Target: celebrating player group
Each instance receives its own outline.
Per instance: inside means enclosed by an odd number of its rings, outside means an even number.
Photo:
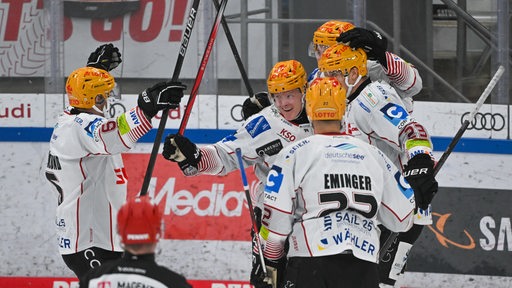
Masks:
[[[378,33],[342,21],[332,20],[321,25],[313,34],[309,54],[317,59],[318,68],[308,73],[299,61],[292,59],[277,62],[268,74],[267,89],[250,96],[243,104],[244,122],[236,132],[211,145],[197,145],[180,133],[166,135],[162,154],[164,158],[177,164],[186,176],[223,175],[252,165],[260,184],[249,193],[255,224],[252,230],[252,270],[247,279],[257,288],[281,287],[392,287],[405,269],[408,255],[424,226],[432,223],[430,204],[438,188],[434,175],[435,162],[432,143],[427,129],[413,117],[413,98],[422,88],[422,80],[415,67],[387,50],[387,40]],[[88,288],[100,282],[108,274],[115,273],[119,263],[129,266],[139,282],[152,287],[169,287],[171,281],[178,287],[190,287],[185,279],[171,271],[155,273],[137,267],[154,267],[154,247],[160,234],[155,229],[161,221],[145,196],[138,198],[137,203],[126,203],[127,191],[125,170],[120,155],[134,146],[138,140],[152,128],[151,119],[161,110],[178,107],[186,87],[179,81],[161,82],[141,92],[135,107],[112,120],[105,117],[109,97],[116,97],[115,80],[109,72],[122,62],[119,50],[111,44],[105,44],[90,54],[87,65],[72,72],[65,83],[70,106],[59,116],[51,139],[46,176],[59,197],[56,218],[60,252],[65,263]],[[235,152],[238,148],[242,151],[242,168]],[[116,216],[124,204],[138,209],[123,208],[123,216]],[[169,273],[173,278],[164,278],[158,273]],[[127,218],[137,224],[129,228]],[[389,242],[392,233],[399,234]],[[283,130],[292,137],[283,137]]]

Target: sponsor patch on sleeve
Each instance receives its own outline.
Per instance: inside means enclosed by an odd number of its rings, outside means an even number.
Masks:
[[[378,103],[379,101],[377,97],[370,91],[362,91],[362,93],[361,93],[366,101],[371,107],[375,107]]]
[[[391,122],[394,126],[398,126],[402,121],[407,119],[408,115],[407,111],[402,107],[393,103],[389,103],[379,110],[383,113],[384,118]]]
[[[264,116],[259,116],[250,121],[245,127],[245,128],[251,137],[254,138],[260,134],[270,129],[271,129],[271,127],[267,120],[266,120]]]

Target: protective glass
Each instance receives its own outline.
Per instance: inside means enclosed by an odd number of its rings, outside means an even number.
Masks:
[[[324,75],[327,77],[331,77],[344,76],[342,72],[343,71],[337,70],[331,70],[333,71],[328,71],[324,72]]]
[[[311,57],[318,59],[319,59],[323,52],[328,48],[330,47],[326,45],[316,44],[312,42],[310,42],[310,44],[308,46],[308,56]]]
[[[114,87],[109,93],[108,98],[111,102],[115,102],[117,100],[121,100],[122,97],[121,96],[120,86],[116,83],[114,83]]]

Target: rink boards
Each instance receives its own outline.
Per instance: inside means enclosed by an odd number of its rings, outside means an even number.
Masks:
[[[512,246],[510,181],[512,168],[511,145],[507,138],[509,124],[506,105],[483,105],[482,117],[494,117],[493,127],[475,126],[467,132],[438,175],[441,188],[433,203],[434,224],[426,227],[410,256],[409,271],[481,275],[512,276],[512,269],[507,264]],[[2,172],[0,184],[0,216],[3,220],[0,224],[2,245],[0,249],[6,263],[0,267],[0,276],[72,277],[58,254],[53,220],[56,200],[42,174],[46,162],[47,144],[55,118],[64,105],[62,95],[12,95],[0,94],[0,168]],[[166,229],[157,258],[160,263],[182,273],[189,279],[209,281],[230,281],[246,281],[250,271],[249,217],[241,183],[237,172],[224,177],[203,176],[194,178],[184,178],[177,167],[158,156],[149,192],[164,210]],[[240,105],[245,97],[201,95],[196,103],[185,134],[196,142],[205,144],[217,141],[240,126]],[[424,123],[432,134],[437,158],[440,156],[459,127],[464,113],[473,109],[471,104],[432,103],[418,102],[415,106],[414,116]],[[129,178],[129,193],[134,196],[140,188],[155,134],[153,130],[131,152],[123,155]],[[175,133],[181,118],[182,109],[171,112],[166,133]],[[127,95],[120,104],[129,108],[135,104],[135,95]],[[251,169],[247,169],[252,184],[255,180]],[[502,126],[497,124],[501,117],[505,120]],[[247,282],[231,283],[240,287]],[[158,120],[154,120],[153,126],[158,127]]]

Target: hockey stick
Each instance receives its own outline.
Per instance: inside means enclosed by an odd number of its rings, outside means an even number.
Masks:
[[[251,86],[245,69],[240,56],[237,49],[228,25],[226,21],[224,16],[222,16],[221,22],[227,39],[238,67],[248,93],[251,98],[253,95],[253,90]],[[218,0],[213,0],[216,9],[219,10],[219,5]]]
[[[171,80],[172,82],[176,82],[178,80],[184,60],[188,45],[191,35],[192,29],[194,25],[199,4],[200,0],[194,0],[190,10],[188,19],[187,23],[180,46],[179,52],[174,71]],[[154,142],[153,147],[148,165],[141,190],[140,196],[147,194],[147,192],[155,164],[158,153],[159,148],[163,133],[164,132],[168,116],[169,108],[162,110],[162,115]]]
[[[474,109],[469,115],[468,119],[465,120],[460,128],[456,134],[439,160],[434,170],[434,177],[440,169],[444,164],[446,160],[453,150],[465,131],[469,125],[474,119],[477,113],[501,77],[504,72],[504,68],[501,64],[493,77],[490,81],[478,100],[477,101]]]
[[[211,52],[213,47],[218,30],[227,2],[227,0],[223,0],[220,7],[217,12],[216,18],[209,37],[208,42],[199,67],[193,87],[189,97],[178,132],[179,135],[183,135],[186,126],[188,122],[195,99],[198,93],[199,87]]]
[[[485,101],[492,91],[496,84],[499,80],[504,72],[504,68],[501,64],[498,69],[486,87],[477,101],[473,110],[470,114],[468,118],[463,123],[452,140],[449,144],[447,148],[437,163],[434,169],[434,176],[436,176],[459,141],[469,125],[474,119],[477,113]],[[391,233],[386,240],[382,246],[379,253],[379,259],[383,260],[382,259],[386,252],[395,240],[398,235],[399,234],[395,232],[391,232]]]
[[[252,224],[253,229],[256,234],[256,238],[257,242],[260,260],[262,264],[262,268],[265,275],[267,275],[267,271],[263,255],[262,247],[261,242],[259,235],[259,230],[257,226],[256,220],[254,218],[254,210],[249,190],[248,182],[244,168],[242,156],[240,148],[236,148],[235,152],[238,159],[239,167],[240,172],[245,193]]]

